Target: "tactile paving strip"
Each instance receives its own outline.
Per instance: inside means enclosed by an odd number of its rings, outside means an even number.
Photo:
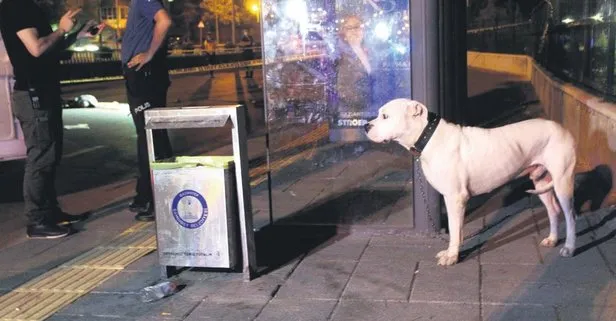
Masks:
[[[45,319],[85,294],[89,292],[136,260],[156,249],[156,238],[154,230],[149,228],[154,223],[148,222],[140,222],[127,229],[108,243],[97,247],[34,279],[5,295],[0,297],[0,321],[36,321]],[[276,171],[286,167],[299,160],[309,157],[315,151],[310,149],[284,158],[276,162],[268,168],[265,164],[251,170],[252,186],[256,186],[266,179],[265,173],[269,170]],[[326,136],[327,132],[327,126],[321,126],[316,128],[310,133],[283,146],[278,151],[282,151],[316,141]]]
[[[36,321],[45,319],[85,294],[89,292],[136,260],[156,249],[156,239],[154,230],[149,228],[153,223],[138,223],[126,230],[108,243],[95,248],[58,267],[53,269],[15,289],[9,293],[0,297],[0,320],[7,321]]]

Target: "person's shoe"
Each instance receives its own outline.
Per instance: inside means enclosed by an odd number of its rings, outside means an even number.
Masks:
[[[62,226],[68,225],[72,224],[77,223],[88,218],[83,215],[71,215],[67,213],[61,211],[54,215],[54,218],[57,225]]]
[[[134,213],[148,212],[150,209],[150,202],[146,201],[142,201],[134,200],[133,201],[129,206],[129,211],[130,211]]]
[[[154,213],[151,211],[145,211],[137,214],[135,217],[136,220],[146,222],[154,221],[155,217]]]
[[[66,236],[70,234],[70,229],[66,227],[56,226],[58,225],[38,224],[32,224],[27,226],[27,234],[28,238],[37,239],[50,239],[61,238]]]

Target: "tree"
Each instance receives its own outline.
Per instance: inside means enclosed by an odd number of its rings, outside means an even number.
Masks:
[[[212,15],[214,16],[215,22],[216,42],[218,43],[220,39],[219,36],[219,23],[227,24],[232,23],[232,41],[234,44],[236,40],[235,31],[235,24],[248,20],[252,17],[246,10],[235,4],[233,0],[202,0],[200,6]]]
[[[195,2],[186,1],[182,10],[181,16],[185,31],[183,32],[187,35],[189,39],[192,39],[192,32],[197,24],[201,16],[200,4],[194,3]]]

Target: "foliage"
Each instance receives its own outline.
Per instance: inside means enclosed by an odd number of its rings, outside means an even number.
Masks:
[[[216,17],[217,16],[220,23],[228,24],[232,22],[233,18],[233,12],[232,8],[233,2],[232,0],[204,0],[200,2],[200,7],[206,11],[204,18]],[[254,15],[250,14],[247,10],[235,4],[235,23],[241,23],[246,22],[250,20],[254,20]]]
[[[186,1],[183,7],[180,15],[181,19],[178,19],[187,27],[191,26],[196,25],[201,18],[202,13],[202,9],[200,8],[200,4],[190,2]]]

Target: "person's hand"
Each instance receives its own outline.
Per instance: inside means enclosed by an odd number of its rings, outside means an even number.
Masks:
[[[78,39],[95,37],[96,36],[100,34],[105,27],[105,23],[98,23],[94,20],[90,20],[81,28],[77,36]],[[96,27],[96,32],[92,33],[91,34],[89,30],[94,27],[95,29]]]
[[[140,53],[131,58],[131,60],[126,65],[130,68],[136,67],[137,72],[139,70],[152,59],[152,56],[147,53]]]
[[[58,28],[64,31],[64,32],[68,32],[72,30],[75,25],[76,20],[75,16],[80,13],[82,9],[80,8],[78,9],[71,9],[66,12],[61,18],[59,22]]]

